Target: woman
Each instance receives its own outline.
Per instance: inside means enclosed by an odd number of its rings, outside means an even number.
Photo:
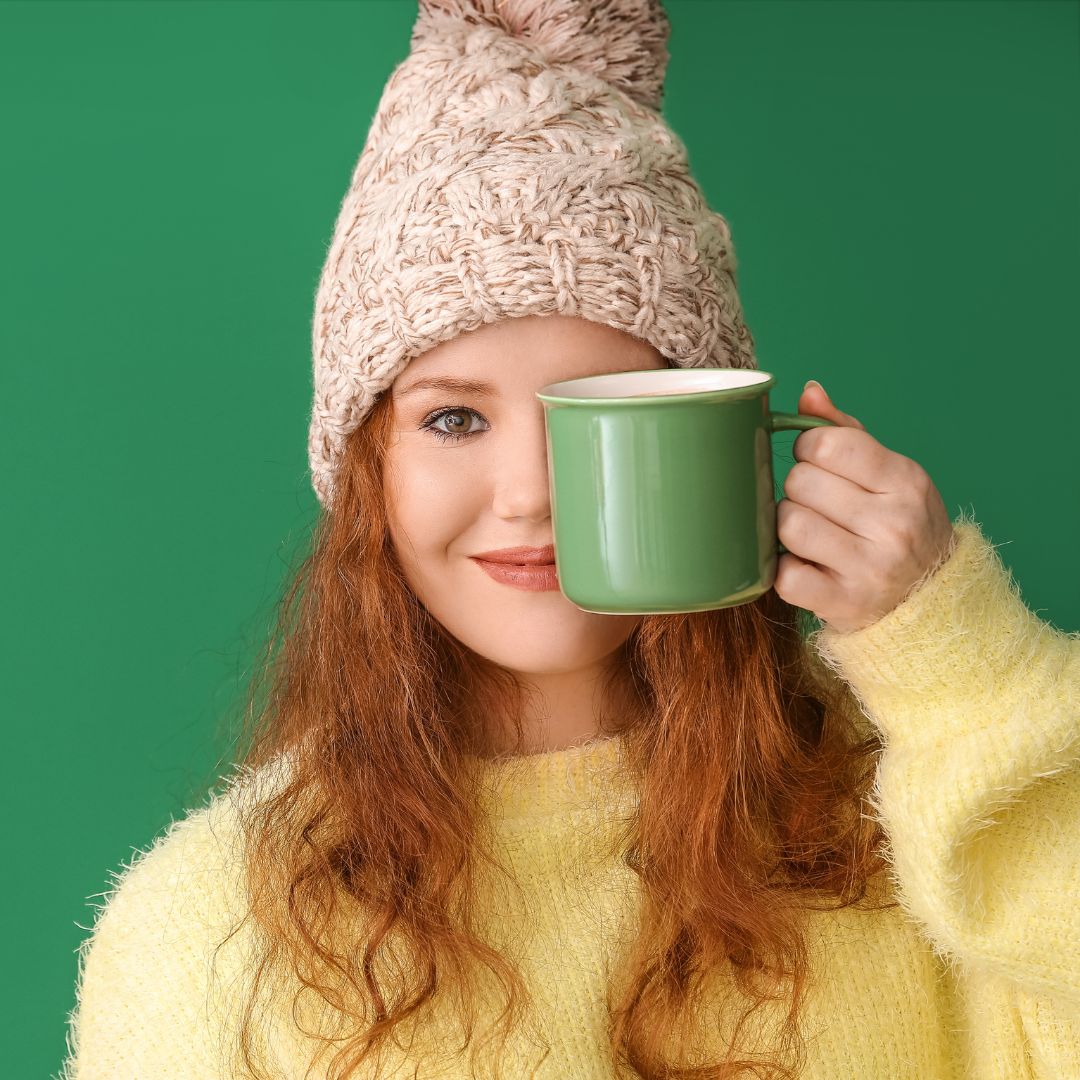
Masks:
[[[228,786],[124,869],[85,947],[66,1080],[126,1077],[353,1076],[961,1078],[1080,1076],[1080,922],[1068,897],[1080,890],[1077,644],[1029,612],[974,521],[951,523],[931,478],[808,383],[798,407],[837,424],[801,433],[777,518],[782,555],[774,590],[747,605],[686,615],[610,616],[580,611],[558,591],[523,591],[490,576],[477,554],[553,542],[540,386],[576,376],[666,366],[757,366],[736,291],[731,234],[688,175],[685,150],[659,117],[668,25],[657,1],[422,0],[410,55],[389,81],[339,216],[316,301],[310,462],[324,516],[268,653],[266,700],[253,691],[240,766]]]

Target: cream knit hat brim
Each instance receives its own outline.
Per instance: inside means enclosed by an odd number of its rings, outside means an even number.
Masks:
[[[744,323],[735,283],[736,260],[727,221],[709,208],[689,172],[686,149],[658,112],[667,60],[668,21],[657,0],[421,0],[409,54],[389,78],[341,208],[317,291],[313,329],[314,397],[308,444],[313,487],[324,508],[332,505],[334,480],[346,439],[412,358],[460,333],[500,319],[559,313],[610,325],[652,344],[674,366],[756,367],[752,334]]]

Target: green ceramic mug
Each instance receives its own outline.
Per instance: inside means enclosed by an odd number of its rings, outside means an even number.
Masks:
[[[771,432],[831,425],[823,418],[769,411],[768,394],[776,379],[771,373],[753,369],[713,368],[666,368],[578,378],[546,385],[536,395],[544,404],[556,568],[562,594],[583,610],[608,614],[688,613],[749,603],[772,587],[781,546],[777,539]]]

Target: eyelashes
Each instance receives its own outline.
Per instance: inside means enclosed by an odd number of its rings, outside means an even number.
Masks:
[[[473,435],[480,433],[475,431],[460,432],[445,431],[432,426],[445,416],[457,413],[466,413],[478,418],[486,423],[481,415],[473,409],[465,407],[451,407],[442,409],[430,415],[420,426],[420,430],[426,430],[442,441],[459,441],[469,438]]]

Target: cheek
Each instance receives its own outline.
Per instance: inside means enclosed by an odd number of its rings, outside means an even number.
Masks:
[[[394,460],[384,474],[384,490],[391,535],[402,561],[442,556],[458,537],[467,532],[479,514],[483,503],[484,482],[460,462],[455,465],[452,454],[440,455],[427,453]]]

